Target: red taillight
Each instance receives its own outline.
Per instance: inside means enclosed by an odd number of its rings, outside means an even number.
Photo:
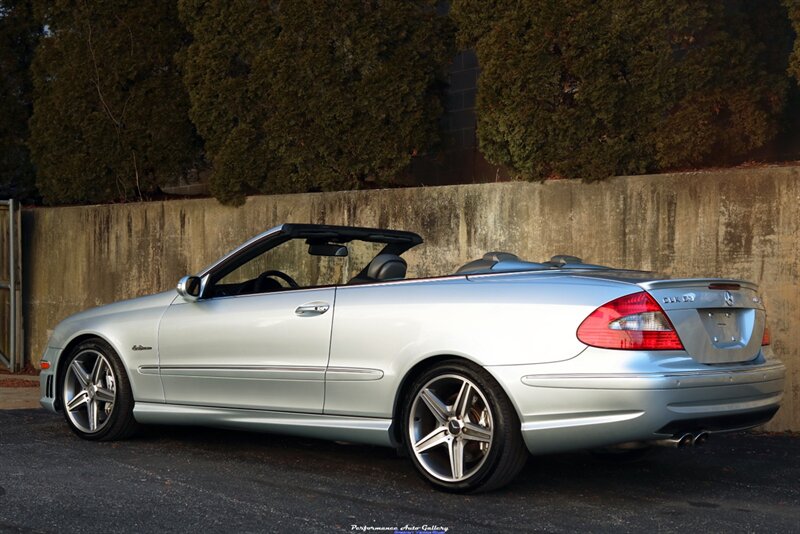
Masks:
[[[671,323],[658,303],[647,292],[639,292],[616,299],[598,308],[583,321],[577,331],[577,337],[584,344],[601,348],[632,350],[683,350],[683,346]]]
[[[766,346],[771,344],[771,334],[769,328],[765,325],[761,343],[762,346]]]

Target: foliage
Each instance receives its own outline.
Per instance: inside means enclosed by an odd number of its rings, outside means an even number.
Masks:
[[[739,160],[775,137],[786,98],[786,43],[790,35],[783,10],[777,0],[692,1],[620,0],[601,2],[586,0],[498,2],[500,13],[476,18],[470,14],[482,4],[473,0],[453,0],[453,14],[461,29],[460,40],[475,43],[481,68],[477,104],[480,147],[489,160],[535,180],[554,176],[599,179],[615,174],[638,173],[674,167],[725,163]],[[474,27],[481,18],[487,19],[485,29]]]
[[[800,0],[781,0],[785,7],[794,32],[795,36],[800,35]],[[793,49],[789,65],[789,71],[796,81],[800,82],[800,40],[795,37]]]
[[[40,0],[36,8],[46,30],[36,51],[33,68],[34,98],[30,146],[37,169],[37,184],[46,201],[52,203],[119,200],[143,194],[184,171],[192,163],[197,151],[197,141],[188,116],[188,98],[173,57],[188,37],[178,19],[175,3],[158,0],[98,0],[91,2],[72,0]]]
[[[29,68],[33,53],[39,34],[39,27],[34,18],[30,2],[26,0],[0,0],[0,196],[7,198],[27,199],[35,195],[34,176],[27,147],[28,123],[31,111],[31,84]]]
[[[451,3],[450,14],[457,22],[457,33],[456,37],[458,46],[462,48],[474,48],[479,40],[487,34],[504,15],[514,10],[517,4],[516,0],[456,0]]]
[[[191,99],[190,116],[204,139],[213,168],[211,190],[221,202],[239,204],[246,194],[361,188],[370,183],[385,184],[407,165],[413,155],[428,148],[436,141],[441,110],[438,79],[452,52],[449,19],[437,14],[434,0],[393,1],[385,0],[294,0],[290,2],[256,2],[244,0],[179,0],[179,11],[194,40],[182,55],[186,83]]]

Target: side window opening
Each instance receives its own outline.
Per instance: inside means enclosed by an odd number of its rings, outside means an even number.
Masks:
[[[297,238],[288,240],[236,266],[211,283],[207,295],[212,297],[254,294],[305,288],[330,286],[346,284],[367,267],[372,259],[385,247],[385,243],[379,243],[355,240],[344,243],[332,243],[340,247],[325,249],[331,254],[338,248],[346,246],[347,255],[321,255],[312,254],[310,248],[316,242],[303,238]]]

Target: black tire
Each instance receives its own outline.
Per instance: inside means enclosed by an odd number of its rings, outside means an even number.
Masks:
[[[59,390],[62,412],[71,430],[81,438],[94,441],[108,441],[124,439],[130,436],[136,431],[138,426],[133,416],[134,401],[129,380],[121,360],[114,349],[102,339],[91,339],[82,342],[71,350],[60,367],[59,380]],[[84,386],[74,365],[77,365],[87,373],[84,379],[89,378],[89,386]],[[73,409],[68,408],[70,401],[79,400]],[[109,392],[113,393],[113,401],[106,401]],[[92,431],[92,412],[97,414]],[[75,399],[83,394],[86,400]],[[94,412],[89,410],[92,404]],[[96,369],[99,376],[94,376]]]
[[[519,419],[513,406],[503,390],[492,376],[479,366],[460,360],[442,362],[427,370],[414,380],[404,401],[402,415],[404,449],[413,462],[418,473],[427,481],[439,489],[457,493],[472,493],[490,491],[508,484],[524,466],[529,455],[522,438]],[[447,409],[446,424],[442,422],[444,411],[435,416],[430,403],[442,396],[441,402]],[[460,467],[453,464],[454,451],[460,451]],[[429,444],[439,439],[449,440],[424,449]],[[463,405],[460,400],[462,387],[467,399]],[[484,440],[490,435],[488,443],[475,441],[477,436]],[[460,419],[458,411],[470,414]],[[460,410],[459,405],[467,407]]]

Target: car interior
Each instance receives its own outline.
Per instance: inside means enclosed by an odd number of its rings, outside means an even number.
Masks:
[[[268,269],[253,277],[240,281],[227,283],[226,277],[222,278],[210,288],[211,292],[209,296],[227,296],[257,294],[275,292],[306,287],[322,287],[335,284],[303,285],[297,282],[290,274],[278,269]],[[350,277],[345,285],[357,285],[405,279],[407,271],[407,262],[398,254],[384,251],[386,247],[367,263],[355,276]],[[343,243],[305,239],[309,256],[320,256],[334,258],[347,258],[349,254],[348,245]]]

